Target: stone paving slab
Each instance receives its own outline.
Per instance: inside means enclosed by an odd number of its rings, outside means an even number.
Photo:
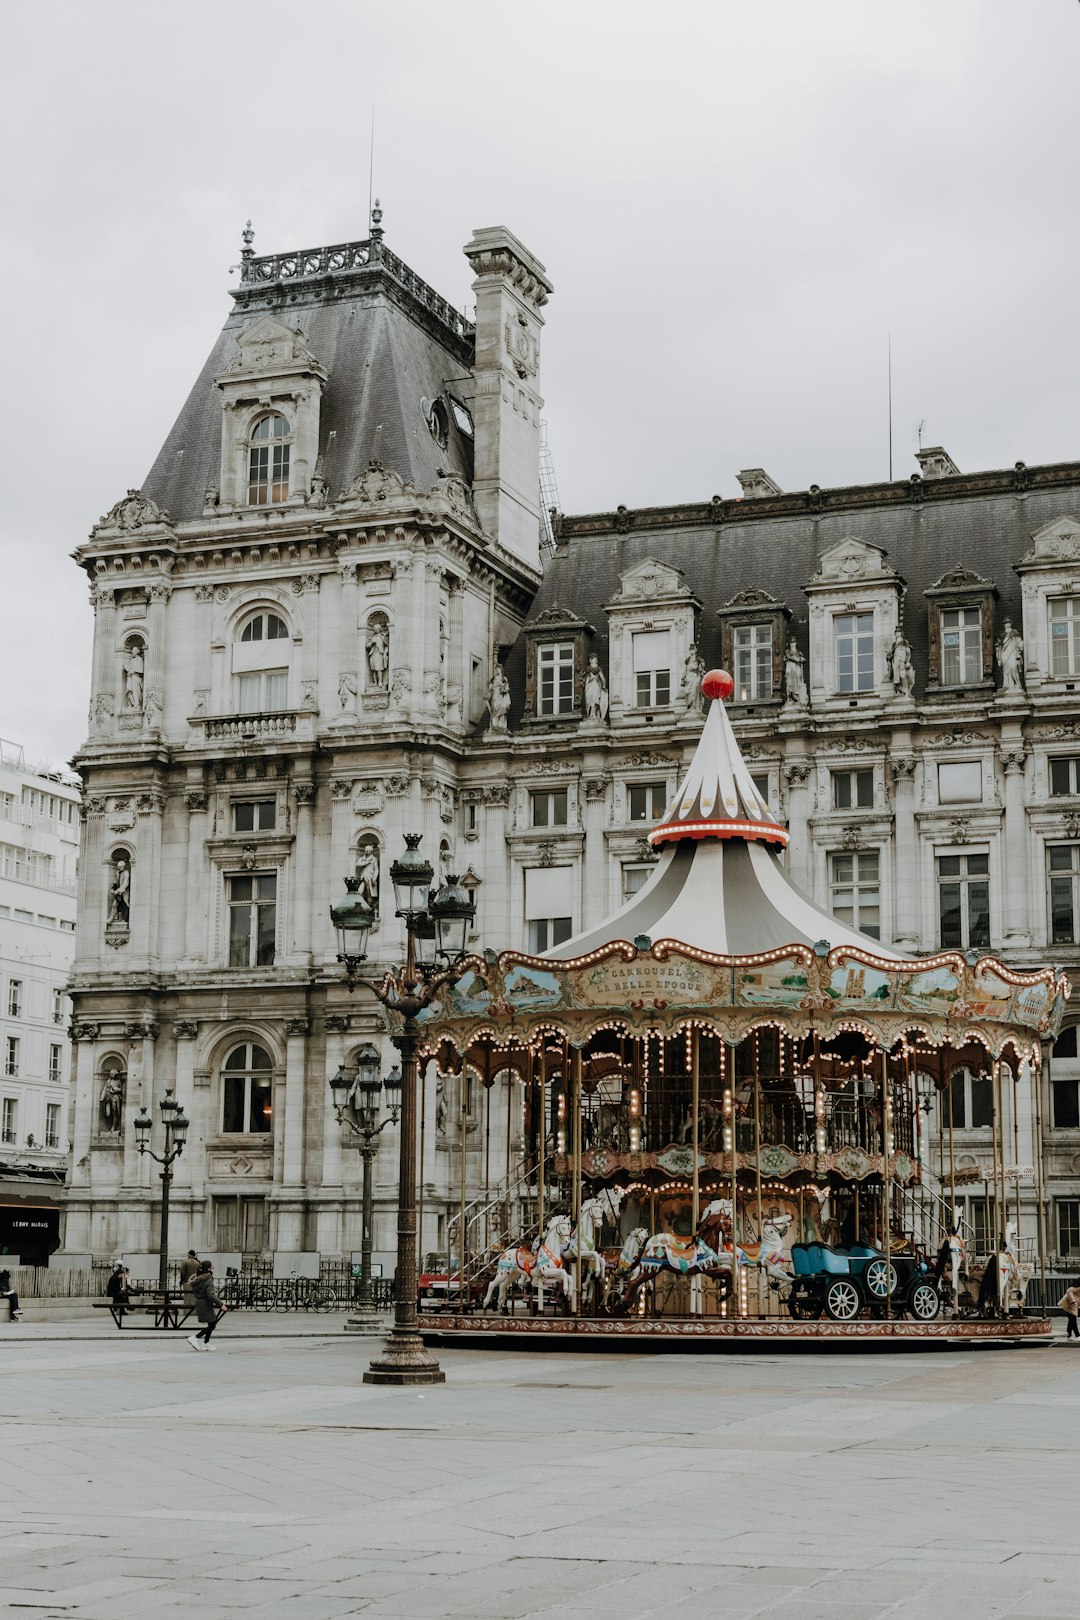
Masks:
[[[1075,1535],[1080,1368],[1067,1353],[1034,1350],[987,1357],[951,1352],[907,1362],[890,1355],[789,1357],[446,1353],[447,1385],[422,1391],[365,1386],[360,1379],[372,1346],[339,1330],[225,1336],[213,1357],[192,1351],[182,1339],[73,1333],[64,1339],[51,1328],[0,1348],[0,1614],[101,1620],[228,1615],[323,1620],[359,1613],[374,1620],[644,1620],[652,1615],[766,1615],[770,1620],[989,1619],[1059,1620],[1079,1612],[1080,1556]]]

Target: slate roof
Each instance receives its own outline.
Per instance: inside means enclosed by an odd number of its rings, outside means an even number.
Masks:
[[[561,518],[561,539],[530,612],[529,623],[557,602],[597,628],[591,646],[606,669],[608,620],[603,606],[618,591],[620,574],[648,558],[679,568],[704,605],[699,620],[699,646],[707,668],[721,663],[721,626],[715,612],[738,592],[756,587],[769,593],[792,610],[791,630],[805,655],[808,651],[809,602],[803,588],[815,573],[824,551],[849,536],[882,548],[889,562],[907,583],[903,628],[912,645],[917,696],[923,695],[928,661],[928,613],[922,596],[952,565],[961,564],[996,584],[995,639],[1006,616],[1021,620],[1021,590],[1015,565],[1029,548],[1032,534],[1063,515],[1080,517],[1080,463],[1068,463],[920,482],[885,484],[783,495],[773,499],[716,501],[696,505]],[[520,641],[507,662],[518,717],[523,700],[524,654]]]
[[[202,517],[207,487],[220,482],[221,396],[213,380],[236,354],[235,334],[268,312],[302,331],[304,344],[329,373],[322,401],[319,447],[332,500],[375,458],[413,483],[420,492],[434,487],[441,468],[472,482],[472,444],[451,419],[447,447],[440,446],[428,428],[420,403],[450,392],[469,404],[472,381],[466,377],[471,341],[448,329],[440,340],[440,320],[379,264],[325,278],[296,280],[234,291],[239,304],[227,321],[141,490],[179,522]]]

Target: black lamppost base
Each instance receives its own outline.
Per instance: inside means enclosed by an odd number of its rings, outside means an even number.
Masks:
[[[445,1383],[445,1373],[436,1365],[430,1368],[381,1367],[378,1363],[373,1363],[363,1377],[363,1381],[369,1384],[392,1385],[433,1385]]]
[[[439,1384],[445,1382],[445,1375],[436,1359],[429,1354],[417,1333],[390,1337],[383,1356],[372,1361],[363,1376],[364,1383],[401,1385],[416,1384]]]

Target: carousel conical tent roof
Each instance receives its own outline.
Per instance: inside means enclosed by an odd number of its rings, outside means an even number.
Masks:
[[[543,954],[551,958],[570,960],[617,940],[670,939],[719,955],[748,956],[793,944],[854,945],[885,959],[906,960],[904,954],[840,922],[802,893],[791,881],[778,856],[789,837],[756,790],[721,700],[733,690],[730,677],[716,670],[703,678],[702,691],[712,700],[696,753],[662,820],[648,840],[661,851],[659,864],[647,883],[630,901],[605,921]]]

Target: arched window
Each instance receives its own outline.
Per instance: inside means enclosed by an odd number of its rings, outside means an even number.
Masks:
[[[266,1134],[272,1131],[272,1065],[270,1055],[260,1046],[250,1041],[234,1048],[227,1056],[222,1068],[222,1133],[227,1134]]]
[[[249,441],[248,486],[248,505],[263,505],[287,501],[289,494],[290,450],[292,437],[290,423],[279,413],[270,413],[260,418],[253,426]]]
[[[290,628],[280,614],[261,609],[244,622],[238,642],[234,648],[234,667],[237,677],[237,708],[239,713],[260,713],[284,709],[288,704],[288,685],[290,649]]]

